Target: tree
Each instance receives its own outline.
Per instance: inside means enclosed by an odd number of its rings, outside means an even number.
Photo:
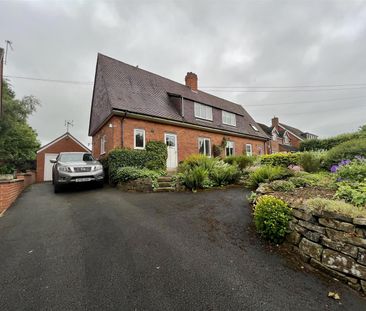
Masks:
[[[15,169],[23,170],[27,168],[27,163],[32,160],[35,160],[37,150],[40,146],[36,131],[29,126],[27,122],[30,115],[36,111],[36,109],[40,104],[38,99],[33,96],[26,96],[21,100],[15,99],[15,93],[6,81],[3,82],[3,115],[0,119],[0,173],[10,173]]]

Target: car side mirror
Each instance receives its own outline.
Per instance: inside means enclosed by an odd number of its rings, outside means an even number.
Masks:
[[[51,159],[50,162],[54,164],[55,163],[57,163],[57,160],[55,159]]]

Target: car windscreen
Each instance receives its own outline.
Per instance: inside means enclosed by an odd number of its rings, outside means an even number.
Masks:
[[[94,159],[91,154],[75,153],[71,153],[69,154],[61,154],[59,157],[58,161],[63,162],[72,162],[89,161],[94,161]]]

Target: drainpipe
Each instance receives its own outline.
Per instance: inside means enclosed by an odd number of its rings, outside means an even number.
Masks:
[[[126,116],[126,112],[120,120],[122,121],[120,121],[121,123],[121,148],[125,147],[124,146],[124,120]]]

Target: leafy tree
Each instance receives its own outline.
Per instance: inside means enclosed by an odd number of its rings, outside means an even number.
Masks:
[[[36,111],[36,109],[40,104],[38,99],[33,96],[26,96],[21,100],[15,99],[15,93],[6,81],[4,81],[3,88],[3,115],[0,119],[0,173],[11,173],[14,169],[18,169],[22,170],[27,168],[27,164],[30,161],[35,159],[37,150],[40,146],[35,130],[30,127],[27,122],[29,116]]]

